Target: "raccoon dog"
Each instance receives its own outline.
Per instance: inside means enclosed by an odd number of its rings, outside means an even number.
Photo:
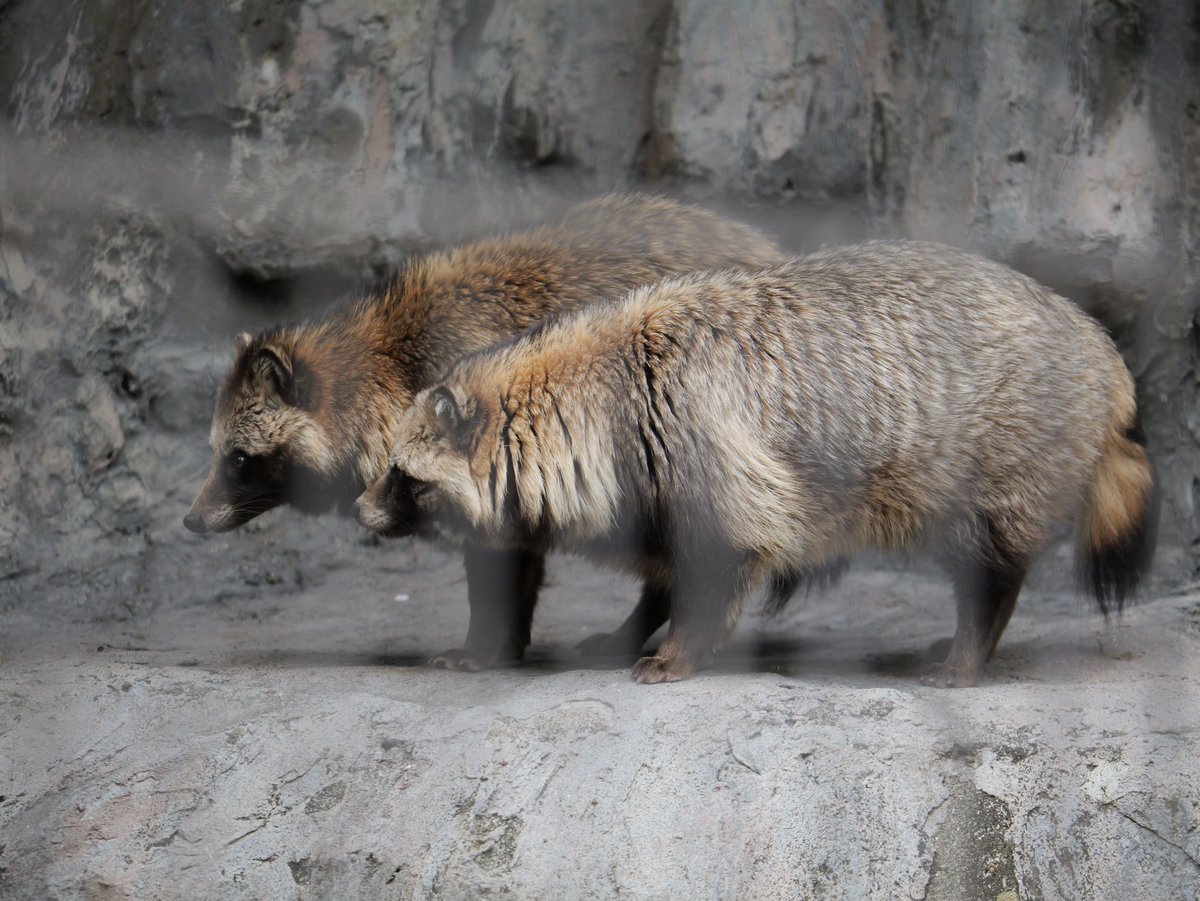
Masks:
[[[1134,381],[1108,336],[1079,309],[1028,278],[986,259],[934,244],[898,241],[832,249],[759,271],[687,275],[635,290],[621,301],[553,318],[517,339],[467,356],[417,398],[401,423],[389,473],[359,500],[382,520],[397,519],[456,540],[539,550],[557,546],[630,569],[669,598],[670,630],[656,655],[639,659],[632,675],[645,684],[686,678],[727,638],[750,591],[760,582],[817,570],[861,549],[925,550],[946,565],[956,587],[958,624],[947,658],[925,677],[931,685],[974,685],[1011,615],[1026,569],[1060,523],[1076,522],[1080,571],[1103,608],[1134,591],[1153,546],[1152,474],[1146,453],[1136,440]]]
[[[337,507],[346,513],[362,490],[385,471],[396,421],[419,390],[433,382],[458,355],[519,332],[551,312],[574,308],[600,297],[613,297],[667,275],[709,266],[764,266],[784,259],[782,252],[758,231],[701,209],[643,195],[611,196],[580,205],[555,224],[429,255],[411,262],[390,287],[322,320],[238,337],[232,366],[219,389],[210,435],[212,468],[184,523],[196,532],[230,530],[283,503],[314,513]],[[471,620],[465,647],[434,658],[441,665],[476,669],[522,657],[544,564],[539,551],[494,552],[477,546],[466,547],[466,564]],[[641,608],[664,620],[661,600],[649,593]],[[635,612],[633,627],[646,617]]]

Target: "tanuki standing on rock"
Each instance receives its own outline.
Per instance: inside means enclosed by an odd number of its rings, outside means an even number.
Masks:
[[[1075,306],[1013,270],[976,256],[935,244],[898,242],[829,249],[767,270],[682,276],[636,290],[621,301],[553,318],[516,339],[468,356],[418,397],[402,421],[389,473],[359,499],[360,520],[385,529],[398,523],[466,542],[541,551],[558,546],[632,570],[669,598],[670,631],[657,653],[636,663],[633,677],[647,683],[685,679],[727,638],[750,591],[766,579],[793,579],[862,549],[925,550],[946,565],[957,589],[958,625],[947,659],[925,677],[939,686],[974,685],[1007,624],[1029,563],[1049,542],[1053,525],[1076,520],[1081,573],[1103,608],[1133,591],[1148,561],[1153,543],[1152,473],[1144,449],[1136,440],[1134,382],[1109,337]]]
[[[335,506],[347,513],[356,497],[385,471],[397,421],[420,389],[434,382],[459,355],[521,331],[550,313],[574,308],[674,274],[707,267],[769,265],[785,258],[773,242],[754,229],[696,207],[643,195],[614,195],[581,204],[556,223],[428,255],[411,262],[388,288],[320,320],[238,337],[233,364],[220,387],[211,427],[212,468],[184,521],[195,532],[228,531],[283,503],[317,514]],[[529,639],[530,623],[545,563],[538,551],[496,552],[468,544],[465,559],[471,618],[465,647],[440,654],[433,662],[447,667],[477,669],[521,658]],[[650,590],[638,610],[662,607]]]

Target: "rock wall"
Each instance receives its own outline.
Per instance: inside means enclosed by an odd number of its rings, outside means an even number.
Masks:
[[[342,291],[384,274],[415,247],[470,235],[602,189],[637,184],[723,205],[764,223],[795,249],[872,233],[927,236],[972,246],[1030,272],[1083,304],[1113,331],[1136,374],[1164,490],[1162,577],[1188,579],[1200,559],[1200,434],[1194,317],[1200,268],[1200,14],[1178,1],[1086,0],[1072,4],[777,0],[746,6],[674,0],[599,3],[335,0],[229,0],[219,3],[0,1],[0,477],[0,589],[7,604],[40,601],[107,616],[189,592],[187,571],[207,554],[177,524],[206,463],[205,432],[210,397],[234,330],[306,314]],[[261,583],[315,576],[293,559],[279,578],[278,556],[307,533],[284,517],[221,548]]]

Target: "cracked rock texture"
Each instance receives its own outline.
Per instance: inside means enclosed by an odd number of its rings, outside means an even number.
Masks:
[[[582,661],[569,649],[576,640],[628,611],[634,586],[574,561],[556,560],[527,664],[481,675],[425,668],[429,650],[454,645],[465,626],[460,563],[445,555],[403,543],[385,573],[343,569],[317,588],[160,610],[129,624],[72,625],[49,633],[35,616],[5,615],[0,701],[11,719],[0,740],[0,888],[3,897],[508,897],[521,898],[650,897],[1002,899],[1103,897],[1196,898],[1200,874],[1200,773],[1194,759],[1200,720],[1200,594],[1178,594],[1135,608],[1120,628],[1107,627],[1073,598],[1034,583],[980,688],[946,691],[919,686],[923,648],[947,629],[953,604],[946,580],[918,574],[857,570],[839,587],[774,621],[748,620],[712,668],[681,684],[649,687],[632,684],[625,661]]]
[[[1186,593],[1200,565],[1200,410],[1196,305],[1200,297],[1200,12],[1177,0],[1080,0],[1074,4],[796,0],[738,4],[661,0],[567,3],[544,0],[213,0],[209,2],[0,0],[0,651],[9,728],[0,730],[0,891],[26,897],[340,894],[570,896],[600,894],[959,898],[1196,895],[1196,826],[1194,603]],[[631,185],[669,192],[753,219],[795,251],[876,234],[930,237],[972,247],[1030,273],[1080,303],[1110,329],[1133,369],[1165,500],[1151,601],[1112,634],[1062,596],[1062,554],[1048,561],[1025,634],[981,689],[943,694],[912,687],[913,655],[949,628],[944,590],[928,617],[822,600],[779,627],[749,629],[716,674],[647,694],[627,684],[623,669],[581,670],[565,647],[626,613],[633,587],[578,565],[560,564],[558,611],[531,666],[478,679],[417,668],[420,658],[462,640],[465,595],[456,565],[427,547],[370,542],[347,525],[277,512],[230,536],[199,540],[179,524],[206,466],[209,404],[236,332],[310,314],[392,272],[410,252],[524,222],[592,193]],[[850,590],[868,598],[943,584],[868,563]],[[404,609],[389,598],[412,583],[429,588]]]

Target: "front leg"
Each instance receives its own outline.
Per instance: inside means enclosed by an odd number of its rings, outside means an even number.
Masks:
[[[751,570],[748,561],[729,548],[706,546],[702,552],[691,553],[676,562],[675,585],[670,592],[670,627],[666,638],[655,655],[641,658],[634,666],[631,676],[639,683],[648,684],[679,681],[687,678],[709,658],[726,640],[736,624],[749,591]]]
[[[447,651],[433,657],[430,664],[450,669],[478,671],[521,660],[530,640],[531,622],[544,575],[544,554],[522,551],[497,551],[471,545],[466,551],[465,560],[470,617],[467,639],[462,648]]]

